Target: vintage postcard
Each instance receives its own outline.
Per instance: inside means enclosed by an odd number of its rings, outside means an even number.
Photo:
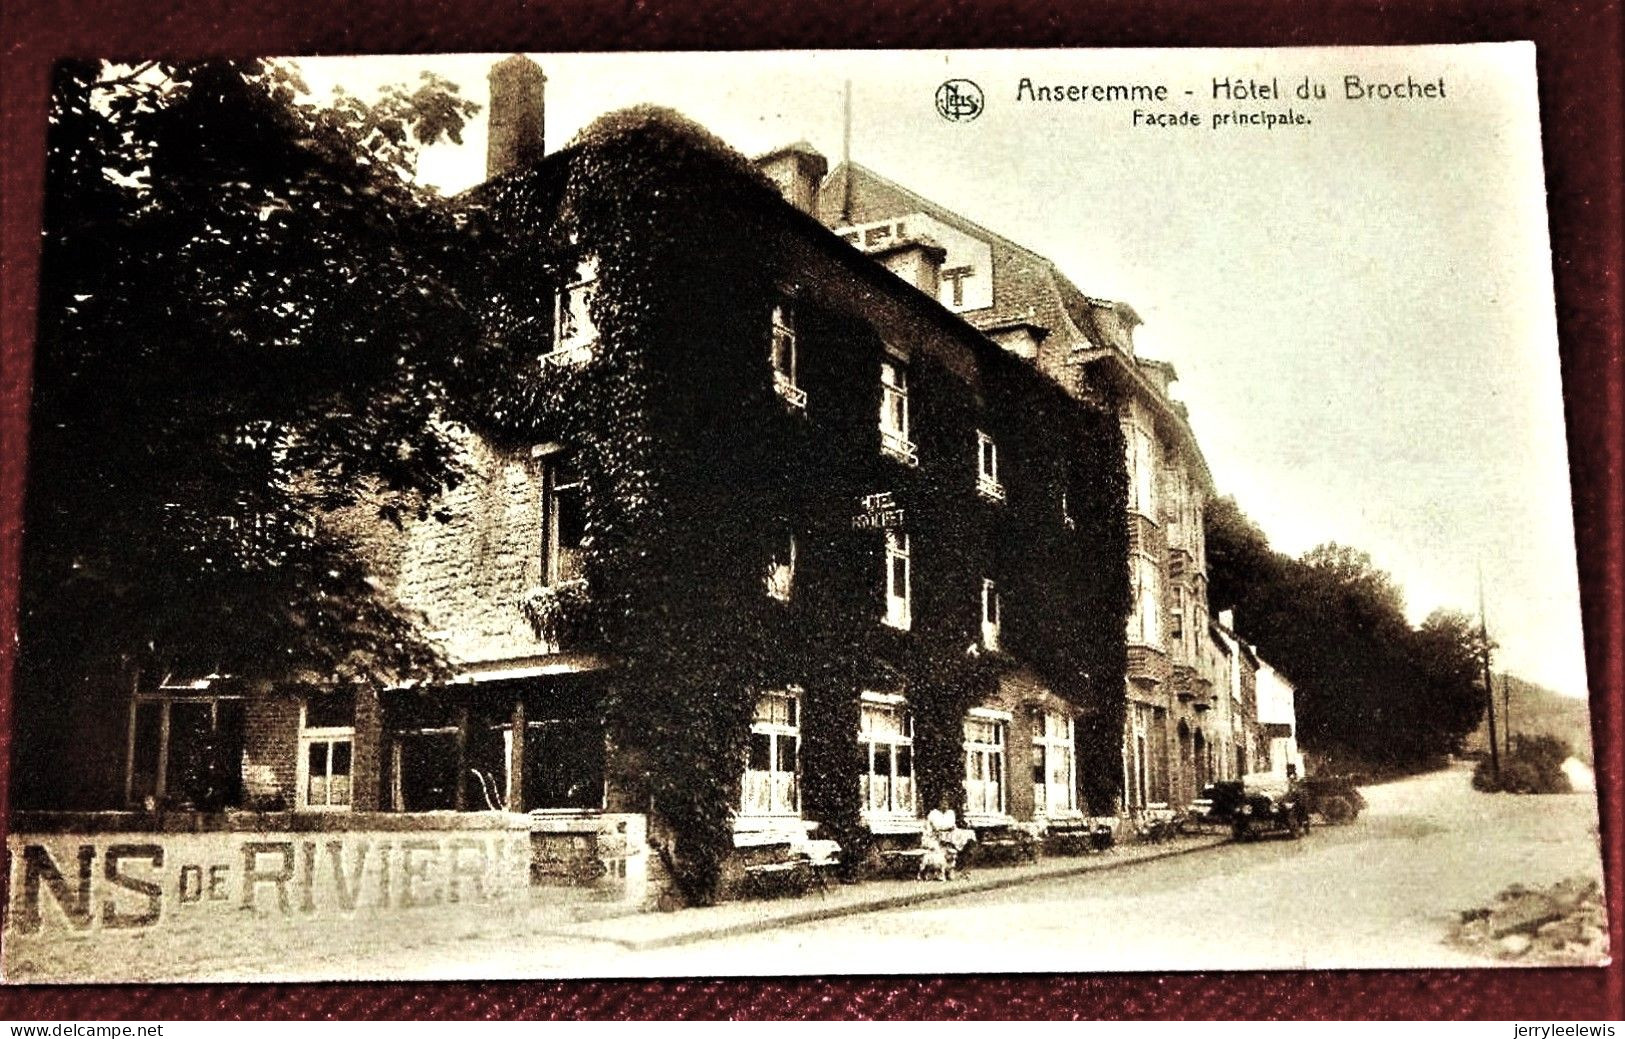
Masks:
[[[1610,959],[1560,382],[1533,45],[1334,49],[441,55],[58,64],[52,91],[11,750],[3,968],[8,983],[1591,965]]]

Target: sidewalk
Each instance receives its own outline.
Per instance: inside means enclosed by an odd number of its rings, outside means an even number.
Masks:
[[[1121,845],[1103,853],[1044,858],[1035,863],[979,868],[967,876],[948,882],[909,879],[873,880],[852,884],[833,882],[822,895],[816,888],[802,896],[737,901],[667,913],[649,912],[552,927],[541,934],[610,943],[634,951],[658,949],[764,931],[833,918],[907,906],[1055,878],[1096,872],[1207,849],[1229,841],[1227,833],[1176,838],[1162,843]]]

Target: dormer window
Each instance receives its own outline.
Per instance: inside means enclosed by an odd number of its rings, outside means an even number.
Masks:
[[[787,302],[774,307],[772,312],[770,358],[775,391],[793,408],[806,408],[806,392],[798,386],[797,359],[797,339],[795,330],[793,309]]]
[[[998,650],[1000,646],[1001,622],[1001,601],[996,582],[991,579],[984,579],[982,583],[982,607],[981,640],[984,647],[990,650]]]
[[[778,545],[768,562],[766,581],[767,594],[773,599],[783,602],[790,601],[794,582],[796,562],[796,543],[793,534],[785,536],[784,540]]]
[[[881,448],[883,452],[910,466],[918,466],[917,446],[909,440],[909,418],[907,372],[902,364],[894,360],[888,360],[881,363],[881,381],[882,395],[880,413]]]
[[[577,262],[572,279],[555,296],[553,350],[542,358],[545,365],[576,365],[589,361],[599,336],[589,310],[597,291],[598,271],[598,258],[589,256]]]
[[[998,474],[998,460],[996,443],[987,433],[978,431],[978,457],[977,490],[980,495],[990,500],[1002,502],[1005,498],[1005,491]]]

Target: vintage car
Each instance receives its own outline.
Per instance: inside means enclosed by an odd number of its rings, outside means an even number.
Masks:
[[[1341,824],[1353,822],[1368,804],[1350,776],[1345,775],[1315,776],[1304,777],[1298,784],[1311,812],[1320,815],[1326,823]]]
[[[1284,833],[1292,839],[1299,839],[1309,828],[1309,807],[1297,783],[1283,775],[1275,773],[1252,773],[1240,780],[1214,785],[1214,806],[1222,806],[1229,818],[1233,837],[1237,840],[1249,840],[1270,832]]]

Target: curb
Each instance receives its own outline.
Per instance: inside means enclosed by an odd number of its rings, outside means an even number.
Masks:
[[[1069,868],[1011,877],[998,877],[949,885],[842,905],[812,907],[766,918],[699,928],[677,934],[645,939],[615,938],[581,931],[557,932],[618,945],[632,951],[649,951],[760,932],[779,927],[793,926],[870,912],[887,910],[1044,881],[1118,869],[1207,850],[1228,843],[1228,838],[1217,838],[1188,846],[1163,850],[1128,859],[1103,860],[1097,859]]]

